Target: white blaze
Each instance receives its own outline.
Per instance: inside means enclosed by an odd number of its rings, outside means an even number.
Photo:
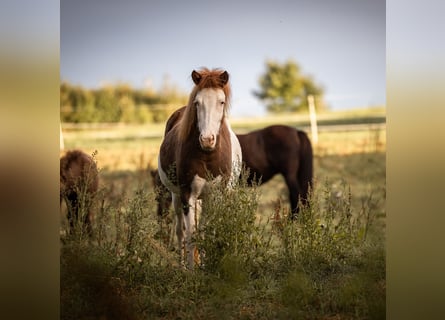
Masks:
[[[200,133],[200,139],[201,147],[208,149],[213,149],[215,146],[222,119],[224,115],[225,95],[222,89],[207,88],[202,90],[197,94],[194,102],[197,109],[198,128]]]

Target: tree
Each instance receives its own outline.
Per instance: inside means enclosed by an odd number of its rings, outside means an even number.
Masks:
[[[90,89],[72,85],[65,81],[60,84],[60,116],[62,122],[84,123],[105,122],[141,123],[166,121],[169,115],[176,109],[186,104],[188,99],[188,94],[183,92],[174,85],[166,81],[160,90],[156,91],[152,88],[136,89],[125,83],[119,83],[115,85],[109,85],[96,89]]]
[[[323,91],[321,87],[314,83],[311,77],[302,75],[299,65],[291,59],[283,64],[273,61],[266,61],[266,71],[259,79],[260,91],[254,91],[253,94],[265,103],[268,111],[273,113],[286,112],[293,112],[307,110],[308,108],[307,95],[314,95],[320,103],[317,106],[322,106],[322,99]]]
[[[95,101],[94,96],[91,92],[84,89],[78,86],[72,86],[64,81],[61,85],[60,94],[60,102],[61,120],[64,122],[93,122],[99,119],[95,106]]]
[[[97,111],[100,115],[100,122],[119,122],[121,114],[121,108],[119,107],[119,103],[114,91],[114,88],[110,86],[107,86],[94,91],[95,99],[95,106]]]

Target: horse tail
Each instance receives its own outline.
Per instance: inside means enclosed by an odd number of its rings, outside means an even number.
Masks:
[[[297,178],[301,189],[301,200],[304,205],[306,205],[308,200],[308,194],[310,189],[312,189],[313,179],[313,152],[312,145],[309,138],[305,132],[297,130],[300,143],[300,164],[298,170],[298,174]]]

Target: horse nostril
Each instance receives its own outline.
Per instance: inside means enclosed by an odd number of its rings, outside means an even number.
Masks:
[[[215,136],[216,135],[212,134],[208,136],[205,136],[201,134],[199,137],[200,143],[206,146],[212,146],[214,144],[215,140]]]

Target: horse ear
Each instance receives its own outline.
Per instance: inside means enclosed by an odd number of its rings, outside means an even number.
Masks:
[[[220,78],[222,85],[226,85],[229,79],[229,75],[227,71],[224,71],[224,72],[220,74]]]
[[[202,78],[202,77],[199,73],[194,70],[193,69],[191,76],[193,80],[193,82],[197,85],[198,85]]]

